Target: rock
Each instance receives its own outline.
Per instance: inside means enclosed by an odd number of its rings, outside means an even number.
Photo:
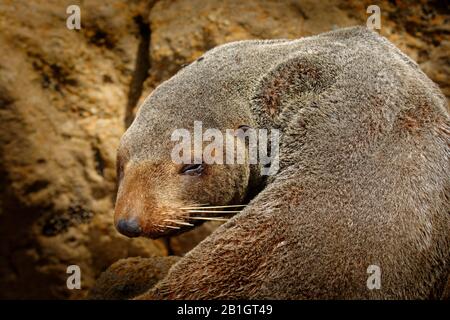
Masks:
[[[101,275],[88,295],[88,299],[99,300],[119,300],[130,299],[145,292],[155,285],[160,280],[164,278],[171,266],[180,259],[176,256],[169,256],[165,257],[161,257],[141,258],[137,257],[119,260],[112,265],[104,272]]]
[[[136,55],[141,37],[137,17],[146,19],[151,4],[147,1],[136,1],[130,4],[126,0],[109,2],[107,6],[101,1],[90,1],[85,7],[81,5],[82,29],[78,31],[66,29],[66,7],[74,1],[2,1],[0,8],[0,136],[1,171],[0,256],[0,298],[82,298],[101,271],[118,259],[132,255],[148,256],[166,255],[167,251],[162,242],[145,239],[129,239],[119,235],[114,229],[112,215],[115,190],[115,154],[119,139],[125,129],[125,112],[136,61]],[[73,264],[79,265],[82,273],[82,290],[68,290],[66,286],[66,267]]]

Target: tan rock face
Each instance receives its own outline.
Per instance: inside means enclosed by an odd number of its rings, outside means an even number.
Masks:
[[[112,212],[115,190],[115,154],[119,139],[125,129],[124,121],[130,84],[133,77],[137,51],[141,38],[137,19],[147,17],[150,4],[144,1],[130,5],[125,1],[115,1],[103,6],[103,1],[90,1],[88,7],[81,6],[82,29],[78,31],[66,29],[66,7],[74,1],[11,1],[3,2],[0,8],[1,41],[0,57],[0,140],[2,167],[2,194],[1,228],[0,297],[5,298],[75,298],[83,296],[100,272],[119,258],[136,255],[146,256],[167,254],[162,242],[143,239],[128,239],[118,234],[113,227]],[[66,285],[66,267],[72,264],[80,265],[82,273],[82,290],[67,290]]]
[[[101,271],[118,259],[131,256],[166,255],[168,251],[162,242],[145,239],[126,239],[113,230],[112,218],[115,190],[115,154],[119,139],[140,103],[160,82],[166,80],[182,67],[215,46],[226,42],[248,39],[297,38],[351,25],[364,24],[368,16],[366,9],[371,1],[314,0],[300,1],[179,0],[49,1],[4,0],[0,4],[0,138],[1,173],[0,178],[0,298],[82,298]],[[423,69],[450,97],[448,12],[437,4],[409,2],[399,2],[395,5],[387,1],[380,4],[382,16],[381,32],[420,64]],[[171,239],[173,253],[183,255],[215,228],[208,225],[199,230]],[[66,266],[78,264],[82,271],[82,290],[67,290],[66,285]],[[80,4],[82,30],[66,29],[67,5]]]

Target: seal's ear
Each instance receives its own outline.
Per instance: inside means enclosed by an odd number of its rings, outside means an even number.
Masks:
[[[261,78],[252,98],[251,105],[252,111],[259,115],[261,121],[257,124],[263,127],[272,126],[277,126],[282,117],[289,116],[291,110],[298,110],[298,104],[302,103],[309,94],[320,94],[328,87],[333,84],[337,75],[337,67],[325,57],[321,57],[309,54],[297,54],[278,64]]]

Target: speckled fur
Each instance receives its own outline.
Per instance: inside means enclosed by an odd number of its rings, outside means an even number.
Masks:
[[[370,31],[357,26],[298,40],[242,41],[217,47],[158,87],[146,101],[129,131],[124,136],[122,147],[133,148],[134,161],[138,163],[148,158],[166,160],[170,147],[166,136],[175,128],[192,126],[193,120],[202,120],[206,127],[233,128],[242,124],[281,129],[280,170],[242,212],[223,225],[171,268],[168,276],[140,299],[272,298],[277,299],[362,299],[438,298],[448,277],[450,259],[449,168],[449,116],[445,99],[436,86],[420,70],[417,65],[385,39]],[[368,265],[381,266],[381,290],[369,290],[366,285]],[[215,192],[221,192],[237,187],[247,189],[247,179],[234,179],[235,186],[217,176]],[[236,170],[249,170],[244,166],[226,173],[234,177]],[[160,181],[157,188],[166,188]]]

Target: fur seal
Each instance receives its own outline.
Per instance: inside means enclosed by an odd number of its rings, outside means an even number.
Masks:
[[[146,99],[133,123],[123,136],[118,152],[118,175],[120,180],[114,221],[120,232],[128,235],[157,237],[190,228],[193,220],[181,208],[194,204],[235,205],[243,203],[254,186],[262,188],[244,209],[230,219],[173,266],[166,277],[139,299],[410,299],[439,298],[444,289],[450,266],[450,221],[449,188],[450,121],[446,100],[437,87],[414,62],[383,37],[362,27],[353,27],[296,40],[240,41],[216,47],[163,83]],[[202,120],[205,127],[225,129],[244,125],[259,128],[277,128],[281,131],[279,172],[264,181],[252,165],[200,165],[188,167],[173,164],[170,157],[172,146],[170,135],[176,128],[191,128],[195,120]],[[381,276],[379,288],[368,288],[370,266],[377,266]]]

